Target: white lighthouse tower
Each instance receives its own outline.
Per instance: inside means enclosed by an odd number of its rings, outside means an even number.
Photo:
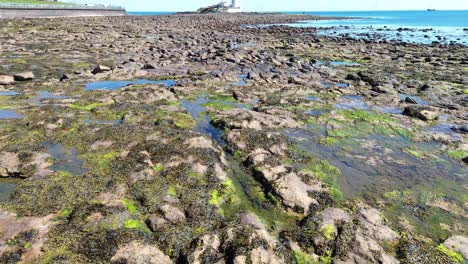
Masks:
[[[241,12],[240,5],[240,0],[232,0],[231,4],[228,9],[227,12],[230,13],[236,13]]]

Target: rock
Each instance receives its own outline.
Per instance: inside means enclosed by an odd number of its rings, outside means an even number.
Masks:
[[[157,246],[151,245],[145,245],[144,242],[134,241],[130,243],[119,248],[116,253],[111,259],[111,263],[144,264],[164,264],[173,263],[170,258],[161,251]]]
[[[15,80],[12,76],[6,75],[0,75],[0,85],[9,85],[14,83],[15,81]]]
[[[265,228],[263,224],[258,218],[257,216],[251,213],[246,213],[248,214],[243,214],[240,218],[240,224],[243,225],[248,225],[253,227],[256,229],[260,230],[264,230]]]
[[[346,223],[350,223],[351,219],[350,215],[345,211],[341,209],[337,208],[330,207],[323,210],[319,215],[322,221],[322,224],[334,224],[337,222]]]
[[[457,236],[452,236],[446,240],[443,244],[446,247],[452,251],[461,253],[465,259],[468,259],[468,237],[460,235],[455,235]]]
[[[225,127],[233,129],[238,128],[249,128],[257,130],[261,130],[263,128],[298,128],[303,127],[289,116],[283,116],[273,115],[267,114],[245,109],[240,109],[236,108],[222,112],[216,117],[214,121],[215,125],[222,127]]]
[[[409,106],[408,106],[404,109],[403,114],[404,115],[417,118],[426,121],[434,120],[439,116],[438,112],[434,111],[432,111],[430,107],[424,106],[415,105],[411,105]]]
[[[93,74],[97,74],[99,73],[111,71],[111,68],[107,66],[102,65],[98,65],[90,72]]]
[[[185,223],[186,219],[186,218],[183,212],[178,208],[174,206],[167,204],[163,205],[159,208],[159,209],[164,216],[165,219],[172,223],[176,224],[181,223]]]
[[[109,140],[104,140],[106,141],[97,141],[92,144],[90,148],[91,148],[91,150],[107,149],[108,148],[111,146],[112,146],[113,142]]]
[[[393,85],[389,84],[382,84],[384,85],[375,86],[371,89],[379,93],[391,94],[395,94],[398,92],[394,89]]]
[[[356,81],[360,81],[361,79],[357,74],[353,74],[351,73],[346,76],[346,80]]]
[[[70,75],[66,74],[64,74],[60,77],[59,81],[65,81],[70,79]]]
[[[374,208],[366,206],[361,206],[359,213],[359,217],[363,230],[366,235],[374,238],[379,241],[383,241],[387,242],[397,240],[400,236],[394,231],[384,224],[384,221],[381,212]]]
[[[15,153],[9,152],[0,152],[0,177],[12,177],[16,174],[19,174],[19,168],[20,162],[19,155]]]
[[[184,145],[188,145],[188,147],[189,149],[194,148],[211,149],[215,151],[217,151],[210,140],[204,137],[200,136],[200,137],[191,138],[185,141],[184,144]]]
[[[405,263],[426,263],[430,264],[447,263],[455,264],[456,262],[450,257],[436,248],[436,247],[431,244],[426,244],[422,242],[415,240],[407,240],[400,242],[399,251],[401,256],[405,259]]]
[[[164,228],[165,225],[169,223],[166,219],[163,218],[156,215],[150,215],[147,220],[147,224],[151,230],[151,231],[155,232],[163,228]]]
[[[200,238],[196,241],[197,246],[193,252],[188,258],[188,263],[200,264],[203,263],[202,259],[204,255],[210,255],[211,263],[218,263],[218,258],[221,259],[219,252],[219,247],[221,246],[221,242],[218,234],[207,234]]]
[[[33,73],[31,72],[24,72],[20,73],[17,73],[14,75],[14,79],[17,81],[24,81],[33,80],[35,77]]]

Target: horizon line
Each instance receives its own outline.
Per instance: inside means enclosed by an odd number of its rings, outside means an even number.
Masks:
[[[307,12],[388,12],[392,11],[394,12],[398,11],[402,12],[407,11],[427,11],[427,9],[406,9],[402,10],[333,10],[335,11],[329,10],[313,10],[299,11],[295,10],[291,11],[286,10],[276,11],[243,11],[241,12],[250,13],[271,13],[292,12],[300,12],[298,13]],[[127,12],[136,12],[145,13],[143,12],[152,13],[169,13],[188,12],[196,12],[194,11],[187,10],[183,11],[145,11],[131,10],[127,10]],[[468,11],[468,9],[436,9],[436,11]]]

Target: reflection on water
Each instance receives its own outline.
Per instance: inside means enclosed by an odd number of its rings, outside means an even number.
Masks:
[[[10,194],[13,193],[16,187],[16,184],[11,182],[8,182],[0,181],[0,202],[8,199]]]
[[[183,107],[187,110],[191,117],[197,120],[196,126],[193,130],[200,133],[207,135],[215,140],[219,145],[224,146],[225,144],[222,139],[223,131],[215,127],[211,124],[210,119],[207,115],[202,113],[207,111],[204,105],[209,102],[206,95],[202,95],[194,101],[183,100],[181,103],[182,107]]]
[[[343,177],[340,182],[344,193],[349,197],[360,196],[370,191],[386,191],[401,190],[418,186],[429,189],[439,181],[448,181],[459,184],[468,184],[463,176],[468,174],[467,168],[455,161],[443,155],[434,154],[440,149],[441,144],[436,142],[422,143],[416,143],[400,136],[393,136],[371,135],[367,138],[362,138],[346,140],[339,144],[330,146],[321,145],[317,141],[320,134],[305,130],[289,129],[283,132],[301,147],[328,161],[342,171]],[[428,158],[419,158],[406,152],[407,149],[416,149],[422,153],[429,153]],[[463,187],[460,185],[458,195],[463,194]]]
[[[154,80],[138,79],[140,80],[126,81],[100,81],[87,83],[85,86],[85,90],[89,91],[102,90],[115,90],[131,85],[138,85],[155,84],[159,84],[163,85],[167,87],[173,86],[176,82],[173,80]]]
[[[78,158],[76,149],[71,147],[65,147],[61,144],[47,142],[42,144],[43,146],[47,148],[47,152],[51,155],[54,160],[53,164],[50,169],[57,172],[62,171],[70,173],[74,175],[81,175],[87,171],[83,168],[83,161]]]
[[[0,109],[0,119],[13,119],[24,118],[24,116],[23,115],[16,112],[12,110],[6,110]]]

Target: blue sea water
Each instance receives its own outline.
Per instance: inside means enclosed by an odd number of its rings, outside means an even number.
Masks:
[[[341,19],[304,21],[288,25],[296,27],[315,27],[319,29],[317,34],[333,36],[349,36],[357,38],[372,38],[429,44],[435,41],[443,43],[448,43],[453,42],[468,45],[468,11],[460,10],[462,11],[370,11],[348,12],[287,12],[294,14],[305,14],[322,16],[327,17],[346,17],[354,19]]]

